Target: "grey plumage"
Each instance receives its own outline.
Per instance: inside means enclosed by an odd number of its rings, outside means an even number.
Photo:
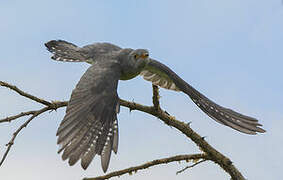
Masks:
[[[181,91],[188,95],[199,108],[214,120],[222,124],[230,127],[238,131],[248,134],[253,134],[266,132],[260,126],[257,119],[243,115],[232,110],[221,106],[210,100],[187,83],[168,67],[161,63],[148,57],[148,51],[143,49],[123,49],[115,45],[108,43],[97,43],[80,48],[75,45],[65,41],[59,40],[52,40],[45,44],[48,50],[53,54],[52,59],[61,61],[80,62],[86,62],[92,64],[91,66],[82,77],[73,92],[66,110],[66,114],[59,127],[57,133],[58,138],[57,143],[61,145],[59,152],[63,151],[62,160],[69,159],[69,164],[73,165],[81,158],[81,166],[86,169],[96,154],[101,155],[101,163],[104,173],[107,170],[112,150],[117,154],[118,146],[118,125],[117,114],[119,111],[119,99],[117,93],[118,80],[128,80],[140,75],[146,80],[150,81],[154,84],[166,89],[177,91]]]
[[[64,151],[62,156],[63,160],[69,158],[69,164],[73,165],[81,158],[81,165],[85,170],[93,158],[96,154],[103,156],[102,160],[103,170],[106,171],[108,167],[110,157],[114,139],[115,139],[115,144],[118,144],[118,139],[113,137],[117,134],[117,114],[116,110],[119,105],[118,100],[118,96],[116,91],[120,75],[119,64],[114,60],[108,60],[107,63],[95,62],[93,66],[90,67],[82,77],[76,87],[73,91],[68,105],[66,110],[66,114],[57,132],[58,139],[57,143],[63,145],[59,152]],[[117,152],[117,147],[115,147],[115,152]]]
[[[79,62],[85,60],[86,58],[85,54],[84,54],[80,52],[80,48],[73,44],[62,40],[57,40],[59,41],[52,40],[54,41],[50,41],[44,45],[48,48],[48,50],[54,54],[51,58],[54,60],[60,61]]]
[[[145,68],[148,72],[153,71],[152,69],[158,69],[160,73],[158,73],[168,77],[162,79],[170,79],[174,83],[173,87],[176,86],[178,91],[181,91],[188,95],[199,108],[209,116],[216,121],[222,124],[230,127],[241,132],[248,134],[255,134],[258,132],[262,133],[266,131],[260,128],[261,124],[259,124],[257,119],[247,116],[243,115],[232,110],[221,106],[215,103],[211,100],[206,97],[191,86],[182,79],[174,72],[166,66],[162,64],[155,60],[151,59]],[[154,83],[157,81],[150,80]],[[157,73],[155,76],[159,76]]]
[[[115,45],[108,43],[96,43],[91,45],[87,45],[81,48],[80,48],[73,44],[63,40],[52,40],[45,44],[45,45],[50,52],[54,54],[51,58],[54,60],[60,61],[71,62],[81,62],[85,61],[91,63],[93,63],[92,59],[96,59],[102,56],[103,55],[109,54],[109,52],[111,52],[121,50],[121,48]]]

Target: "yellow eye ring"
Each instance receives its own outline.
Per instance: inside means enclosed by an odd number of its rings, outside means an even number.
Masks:
[[[134,57],[136,59],[140,58],[139,57],[139,55],[135,54]]]

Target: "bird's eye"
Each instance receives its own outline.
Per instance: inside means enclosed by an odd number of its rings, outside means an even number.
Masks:
[[[144,56],[146,58],[150,55],[147,53],[145,53]]]
[[[138,59],[139,57],[136,53],[134,56],[135,59]]]

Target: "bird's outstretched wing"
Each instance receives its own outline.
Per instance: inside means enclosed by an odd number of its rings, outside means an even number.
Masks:
[[[69,158],[69,164],[74,165],[81,158],[81,166],[86,169],[96,154],[101,155],[101,163],[104,173],[107,170],[112,150],[117,154],[118,142],[118,129],[117,114],[119,110],[119,99],[117,93],[117,87],[120,74],[120,66],[114,61],[106,61],[104,62],[95,62],[83,75],[73,91],[66,110],[66,114],[59,127],[57,133],[58,139],[57,143],[61,145],[59,152],[64,151],[62,157],[63,161]]]
[[[49,51],[54,54],[51,58],[54,60],[60,61],[71,62],[87,62],[91,64],[98,58],[102,55],[108,54],[117,51],[121,50],[121,48],[117,46],[110,43],[96,43],[89,45],[85,46],[81,48],[69,42],[62,40],[52,40],[44,44],[46,46],[48,51]]]
[[[257,132],[264,133],[265,130],[257,126],[263,126],[259,124],[257,119],[238,113],[230,109],[221,106],[215,103],[211,100],[206,97],[190,85],[187,83],[174,72],[169,68],[163,64],[155,60],[151,59],[148,63],[144,69],[140,74],[146,80],[150,81],[154,84],[164,88],[183,92],[188,95],[199,108],[209,116],[216,121],[222,124],[230,127],[238,131],[249,134],[256,134]]]

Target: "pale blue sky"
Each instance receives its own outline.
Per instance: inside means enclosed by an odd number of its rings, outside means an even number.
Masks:
[[[178,1],[162,0],[146,0],[142,1],[124,0],[107,0],[64,1],[12,0],[1,2],[0,11],[0,80],[9,82],[28,92],[48,100],[68,100],[72,90],[81,76],[87,68],[87,64],[53,62],[43,44],[51,39],[64,39],[81,46],[96,42],[112,42],[122,47],[145,48],[150,51],[150,56],[169,66],[189,83],[219,104],[258,118],[268,133],[255,136],[245,135],[216,123],[199,110],[185,94],[161,90],[161,106],[181,121],[192,121],[192,128],[203,136],[207,136],[207,141],[218,150],[231,158],[235,165],[249,180],[282,179],[283,139],[282,131],[283,125],[283,85],[282,81],[283,53],[283,8],[281,0],[230,0],[182,0]],[[34,120],[18,137],[4,165],[0,169],[0,179],[48,180],[52,179],[73,180],[103,174],[100,165],[100,160],[97,156],[86,172],[78,165],[69,168],[67,162],[63,162],[57,152],[56,138],[55,134],[59,124],[63,117],[65,109],[61,109],[56,112],[47,113]],[[130,112],[122,107],[119,116],[120,140],[118,155],[112,155],[109,172],[146,162],[153,159],[188,153],[198,152],[198,148],[177,131],[166,126],[156,118],[140,112]],[[229,178],[215,163],[205,163],[176,176],[175,172],[186,166],[185,163],[173,163],[141,171],[134,176],[124,175],[120,179],[134,179],[190,179],[205,180],[210,179],[225,180]],[[118,92],[121,98],[147,104],[151,104],[151,85],[139,77],[130,81],[120,82]],[[4,88],[0,88],[0,118],[15,114],[22,111],[41,108],[36,104]],[[9,140],[13,132],[25,119],[9,124],[0,124],[0,154],[4,153],[4,146]]]

